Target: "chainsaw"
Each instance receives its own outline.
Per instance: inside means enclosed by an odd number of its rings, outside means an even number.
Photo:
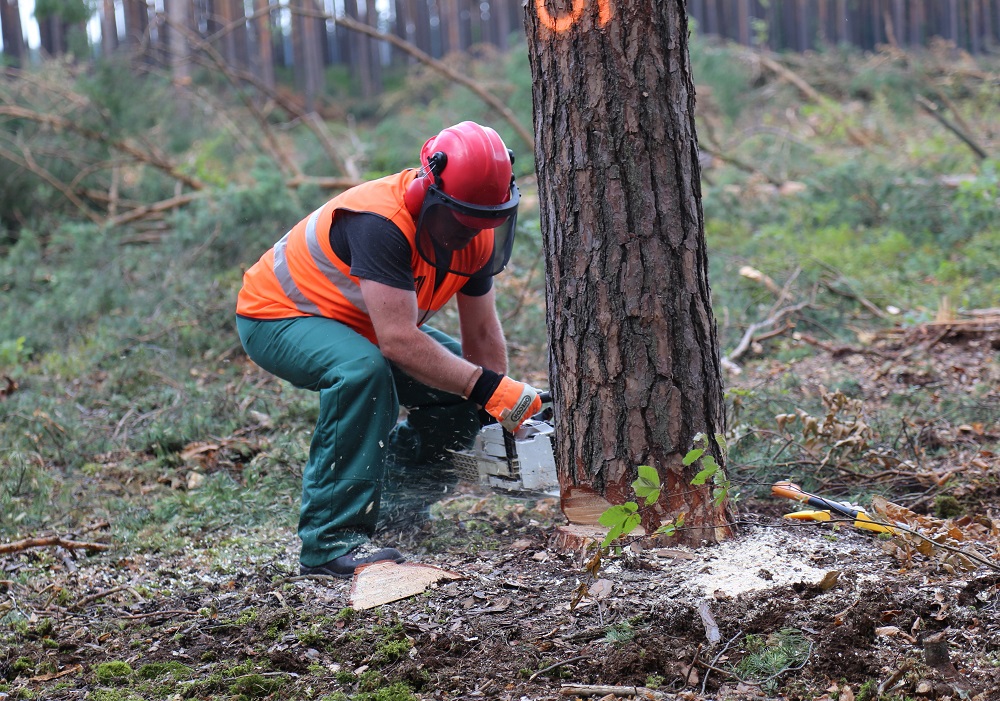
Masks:
[[[543,410],[523,423],[516,432],[511,433],[495,422],[485,424],[477,435],[473,447],[462,451],[452,451],[453,466],[461,478],[482,484],[496,490],[512,493],[542,493],[558,495],[559,491],[553,448],[554,429],[551,420],[551,400],[551,393],[544,392],[539,395],[543,403]]]

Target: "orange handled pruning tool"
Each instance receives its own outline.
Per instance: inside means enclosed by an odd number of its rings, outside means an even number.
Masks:
[[[804,491],[797,485],[784,480],[773,485],[771,490],[772,495],[786,498],[803,503],[819,509],[802,511],[786,514],[785,518],[800,520],[829,521],[834,513],[842,517],[854,519],[854,526],[863,529],[883,533],[896,534],[896,530],[889,526],[875,522],[864,511],[843,503],[827,499]]]

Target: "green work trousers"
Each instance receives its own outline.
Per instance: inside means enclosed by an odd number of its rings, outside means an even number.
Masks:
[[[319,566],[365,542],[375,533],[387,457],[413,470],[428,469],[447,458],[448,451],[470,447],[480,426],[476,405],[461,397],[421,384],[386,360],[376,345],[342,323],[317,316],[263,321],[237,317],[238,334],[250,358],[259,366],[295,386],[319,392],[319,414],[304,471],[299,527],[302,565]],[[462,346],[453,338],[425,325],[422,330],[458,356]],[[400,405],[408,409],[405,421],[398,421]]]

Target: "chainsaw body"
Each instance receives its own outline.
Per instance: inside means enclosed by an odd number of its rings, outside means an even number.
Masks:
[[[550,492],[558,494],[558,484],[553,449],[553,426],[545,420],[527,419],[514,435],[513,450],[507,451],[502,427],[498,424],[485,425],[476,437],[474,445],[469,450],[452,452],[453,463],[460,477],[506,492]]]

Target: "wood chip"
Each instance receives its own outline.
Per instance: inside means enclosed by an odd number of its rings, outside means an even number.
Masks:
[[[352,608],[359,610],[367,609],[420,594],[439,581],[465,579],[462,575],[435,566],[417,563],[403,563],[399,564],[385,561],[369,564],[357,569],[352,584],[350,595],[350,603]]]

